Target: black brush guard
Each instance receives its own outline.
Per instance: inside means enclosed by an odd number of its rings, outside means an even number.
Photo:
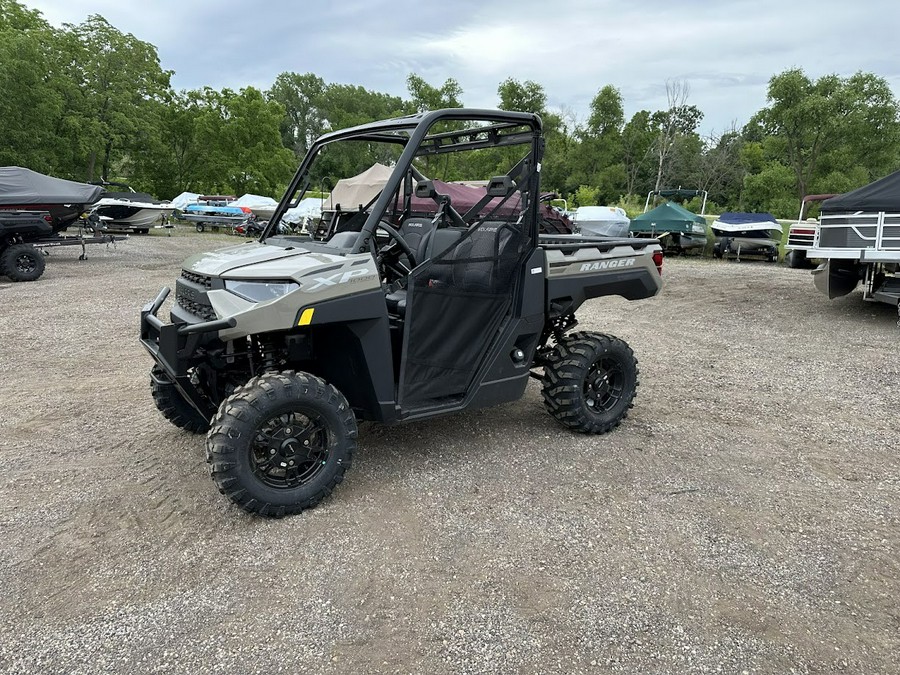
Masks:
[[[188,369],[196,363],[198,350],[210,335],[224,329],[236,326],[236,320],[232,317],[199,323],[165,324],[156,315],[170,292],[169,287],[164,287],[153,301],[144,306],[141,311],[141,332],[140,341],[166,375],[166,381],[152,374],[151,376],[157,384],[174,384],[187,401],[205,417],[210,418],[217,408],[198,388],[192,381]]]

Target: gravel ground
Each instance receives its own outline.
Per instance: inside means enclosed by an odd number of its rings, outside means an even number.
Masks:
[[[515,404],[392,429],[364,425],[354,466],[336,493],[316,510],[275,522],[246,516],[220,496],[206,473],[203,439],[172,427],[156,412],[147,390],[150,360],[136,341],[138,309],[175,278],[185,255],[235,240],[218,234],[135,237],[113,249],[94,248],[82,263],[74,250],[55,251],[40,282],[0,285],[0,548],[0,673],[258,673],[405,672],[429,673],[634,672],[896,673],[900,641],[900,489],[895,410],[898,373],[896,311],[862,302],[859,293],[831,303],[816,293],[807,272],[762,264],[668,259],[662,296],[645,302],[591,301],[580,314],[583,329],[609,331],[629,341],[641,361],[642,381],[635,409],[622,427],[606,437],[583,437],[561,429],[544,413],[536,384]]]

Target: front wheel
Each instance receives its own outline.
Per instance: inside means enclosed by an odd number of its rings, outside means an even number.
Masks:
[[[275,517],[294,514],[315,506],[342,481],[356,447],[357,427],[355,416],[344,396],[333,386],[310,374],[287,371],[258,376],[239,388],[220,405],[207,438],[207,460],[211,467],[211,474],[221,493],[248,512]]]
[[[195,434],[204,433],[208,431],[210,427],[209,421],[186,400],[173,382],[169,381],[165,372],[160,366],[154,365],[151,371],[151,394],[157,408],[166,419],[175,426]]]
[[[33,246],[23,243],[10,246],[0,254],[0,274],[5,275],[15,282],[32,281],[36,280],[43,274],[46,264],[43,254]]]
[[[553,349],[544,368],[542,393],[546,409],[555,419],[568,428],[582,433],[603,434],[615,428],[626,418],[635,398],[639,372],[633,352],[624,340],[608,335],[582,332],[568,335]]]

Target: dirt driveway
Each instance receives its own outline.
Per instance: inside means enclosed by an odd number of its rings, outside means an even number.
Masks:
[[[235,239],[197,234],[135,237],[115,250],[95,249],[84,263],[73,250],[54,253],[40,282],[0,285],[0,671],[8,673],[282,673],[363,672],[469,673],[608,672],[896,672],[900,647],[900,460],[897,449],[898,329],[893,308],[863,303],[858,294],[833,303],[816,294],[807,272],[762,264],[668,260],[663,295],[648,302],[594,301],[581,313],[582,328],[612,332],[629,341],[641,361],[641,385],[636,406],[623,427],[606,437],[582,437],[559,428],[543,410],[536,385],[516,404],[398,428],[363,427],[355,463],[337,492],[315,511],[275,522],[246,516],[220,496],[206,473],[203,439],[173,428],[156,412],[148,392],[149,359],[136,342],[138,308],[174,279],[185,256]]]

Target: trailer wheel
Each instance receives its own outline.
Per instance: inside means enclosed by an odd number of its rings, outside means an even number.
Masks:
[[[626,417],[636,395],[639,371],[633,352],[626,342],[613,336],[601,334],[580,332],[567,336],[553,350],[544,369],[542,393],[546,409],[558,422],[571,429],[582,433],[603,434],[617,427]]]
[[[200,414],[182,395],[174,384],[165,381],[166,377],[165,373],[160,366],[153,366],[151,373],[151,392],[155,405],[165,418],[175,426],[190,432],[198,434],[207,432],[210,427],[209,421]]]
[[[786,258],[789,268],[796,269],[804,268],[809,266],[806,256],[806,251],[802,250],[796,250],[796,249],[789,252]]]
[[[272,517],[294,514],[316,506],[342,481],[356,447],[357,425],[354,414],[345,398],[335,387],[310,374],[287,371],[256,376],[221,403],[207,438],[207,460],[211,467],[211,475],[221,493],[246,511]]]
[[[44,272],[46,263],[40,251],[30,244],[14,244],[3,251],[0,255],[0,273],[17,282],[37,280]]]
[[[196,227],[196,231],[202,233],[205,229],[205,225],[202,223],[197,223]]]

